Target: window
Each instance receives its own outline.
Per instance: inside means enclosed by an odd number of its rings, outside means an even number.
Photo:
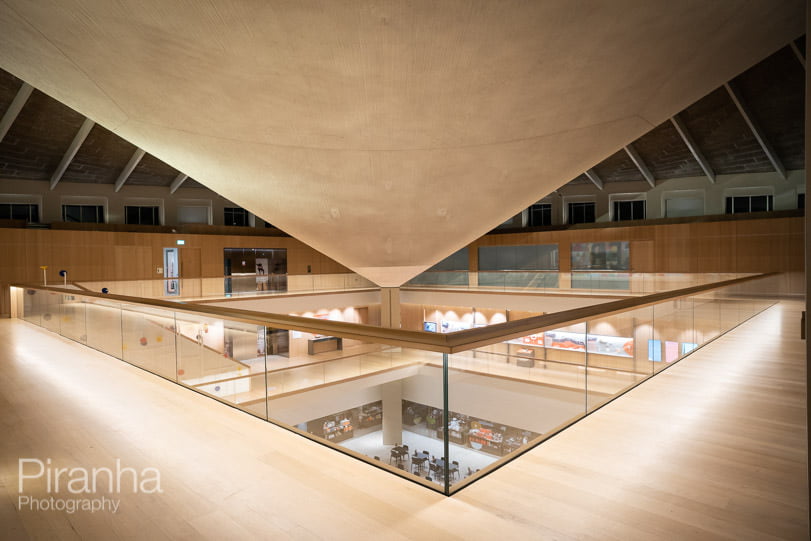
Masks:
[[[25,220],[26,222],[33,223],[39,222],[38,209],[38,204],[0,203],[0,219],[19,220]]]
[[[773,195],[758,195],[756,196],[735,196],[726,198],[726,214],[769,211],[773,210]]]
[[[568,224],[592,223],[595,222],[595,202],[574,202],[568,204]]]
[[[529,227],[540,226],[548,226],[552,224],[552,204],[542,204],[538,203],[529,207]]]
[[[557,243],[547,245],[488,246],[480,247],[478,252],[479,266],[479,271],[526,270],[530,271],[558,270],[559,266],[558,259],[559,252]],[[465,261],[465,269],[469,268]]]
[[[63,221],[68,222],[93,223],[105,223],[104,212],[104,207],[101,205],[62,205],[62,215]]]
[[[155,206],[125,206],[125,224],[152,225],[160,225],[159,211],[159,207]]]
[[[805,193],[799,193],[797,197],[797,203],[798,209],[804,209],[805,207]]]
[[[621,221],[645,219],[646,209],[646,202],[643,200],[637,200],[635,201],[614,201],[613,210],[613,221]]]
[[[228,226],[249,226],[249,214],[247,210],[239,207],[231,208],[227,206],[224,210],[224,224]]]
[[[573,271],[604,270],[626,271],[630,269],[630,248],[628,240],[607,242],[575,243],[571,244],[571,267]]]

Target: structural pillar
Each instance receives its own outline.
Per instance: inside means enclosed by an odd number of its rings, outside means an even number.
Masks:
[[[400,328],[401,324],[400,311],[400,292],[399,287],[381,287],[381,326],[391,328]]]
[[[393,445],[402,443],[402,391],[401,380],[381,384],[381,393],[383,417],[382,422],[383,445]]]

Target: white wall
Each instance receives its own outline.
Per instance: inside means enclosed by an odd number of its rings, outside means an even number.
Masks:
[[[497,423],[540,433],[545,433],[583,412],[585,402],[583,392],[466,373],[453,375],[450,391],[450,410]],[[402,381],[402,399],[442,409],[441,368],[429,366],[412,366],[388,372],[275,399],[270,402],[270,417],[291,425],[295,425],[379,400],[382,396],[380,386],[391,381]]]
[[[612,200],[646,199],[646,218],[651,219],[664,218],[664,199],[677,196],[679,192],[699,193],[704,199],[704,215],[725,214],[725,198],[729,195],[753,195],[757,192],[774,196],[774,210],[797,209],[797,193],[805,193],[805,170],[787,171],[787,180],[782,179],[776,172],[718,175],[714,184],[705,176],[680,178],[658,181],[654,189],[646,182],[613,182],[605,183],[604,190],[599,190],[592,184],[563,185],[557,192],[545,196],[537,202],[552,204],[552,225],[564,224],[564,206],[567,201],[594,201],[596,205],[596,222],[611,222]],[[503,227],[517,228],[522,226],[522,215],[519,214],[506,222]],[[754,188],[763,188],[750,193],[745,193]]]
[[[172,195],[167,187],[130,185],[125,184],[117,194],[114,190],[114,186],[110,184],[74,183],[61,182],[51,191],[48,181],[36,181],[8,179],[0,178],[0,202],[35,203],[39,205],[41,223],[62,222],[62,204],[92,204],[104,206],[107,223],[124,224],[124,206],[157,206],[161,208],[162,225],[178,225],[178,206],[208,206],[211,210],[211,225],[224,225],[224,207],[239,207],[207,188],[180,188]],[[255,218],[255,227],[264,228],[264,223],[261,219]]]

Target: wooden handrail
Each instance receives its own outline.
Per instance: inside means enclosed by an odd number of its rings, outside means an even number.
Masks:
[[[773,272],[755,275],[624,299],[482,327],[447,333],[436,333],[379,327],[370,325],[325,320],[223,307],[188,303],[183,301],[171,301],[71,290],[56,287],[27,284],[10,284],[16,287],[105,300],[192,313],[207,317],[223,318],[252,325],[299,331],[443,353],[456,353],[524,336],[575,324],[599,317],[604,317],[642,308],[657,304],[777,275]]]

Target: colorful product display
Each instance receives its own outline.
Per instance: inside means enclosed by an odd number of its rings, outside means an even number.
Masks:
[[[634,347],[634,338],[595,335],[589,334],[587,340],[585,334],[559,331],[547,331],[544,342],[548,348],[579,351],[605,355],[625,357],[633,357]]]
[[[475,450],[499,456],[506,455],[541,435],[533,432],[516,428],[469,416],[461,413],[449,411],[448,433],[449,441],[456,444],[467,446]],[[439,409],[408,401],[403,400],[403,418],[404,428],[442,440],[444,436],[442,413]]]

